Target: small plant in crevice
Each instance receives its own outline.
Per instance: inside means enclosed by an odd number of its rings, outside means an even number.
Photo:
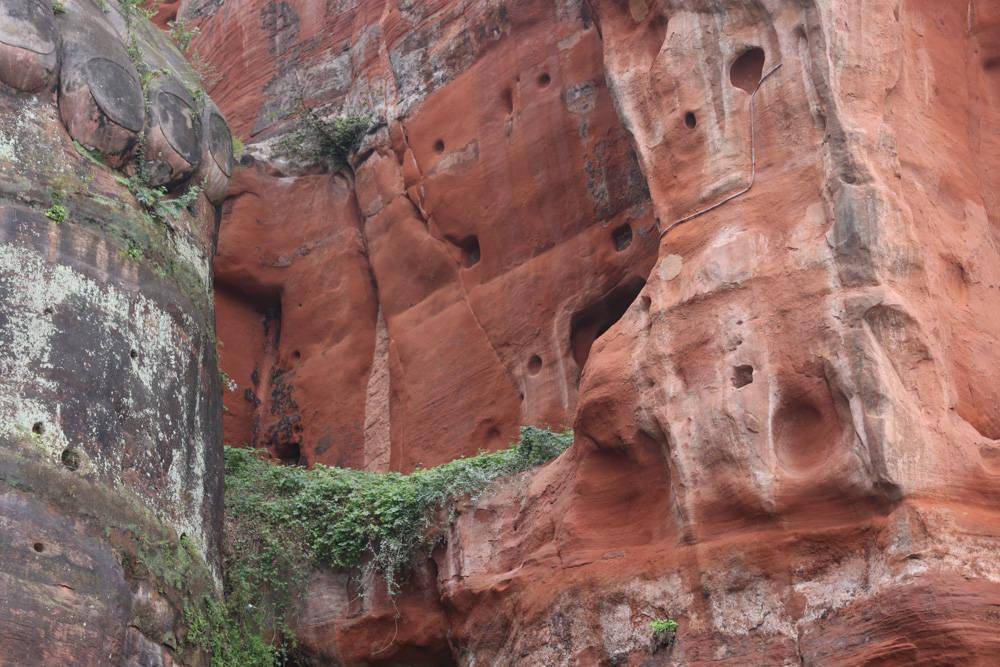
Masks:
[[[62,223],[68,218],[69,212],[66,206],[60,203],[54,203],[45,213],[46,218],[56,223]]]
[[[170,221],[177,218],[196,201],[202,190],[201,186],[197,185],[189,186],[182,195],[172,198],[168,198],[168,191],[162,186],[150,186],[147,179],[142,175],[141,171],[129,177],[116,177],[118,182],[128,188],[138,202],[153,219],[170,227]]]
[[[301,158],[317,162],[327,162],[334,171],[351,171],[349,160],[350,154],[358,148],[365,135],[376,126],[376,119],[369,114],[353,113],[339,115],[330,120],[325,119],[317,110],[299,102],[297,109],[292,115],[299,125],[281,141],[281,147]]]
[[[410,474],[369,472],[316,465],[314,469],[273,464],[261,458],[255,450],[225,448],[225,579],[226,603],[237,622],[257,632],[294,641],[285,620],[296,592],[312,568],[327,567],[352,571],[359,581],[376,574],[384,581],[389,594],[395,597],[414,563],[442,542],[457,513],[456,502],[462,498],[479,496],[495,481],[549,462],[572,444],[572,434],[527,427],[522,429],[519,443],[507,449],[453,461],[433,468],[417,470]]]
[[[679,624],[674,619],[654,619],[650,624],[652,634],[650,646],[650,652],[655,653],[668,647],[672,646],[676,638],[676,634]]]
[[[191,26],[187,20],[179,16],[178,18],[167,23],[170,35],[182,52],[186,52],[192,41],[200,33],[200,28]]]
[[[54,14],[65,14],[66,10],[65,4],[60,0],[53,0],[51,6]]]
[[[154,2],[151,7],[149,0],[119,0],[126,23],[130,24],[133,19],[143,19],[150,20],[155,16],[158,10],[158,2]]]
[[[53,188],[50,193],[52,203],[45,213],[45,217],[56,223],[61,223],[67,220],[69,216],[69,211],[63,202],[65,194],[60,188]]]
[[[245,145],[243,141],[237,137],[233,136],[232,139],[232,147],[233,157],[234,161],[239,162],[245,152]]]
[[[139,262],[143,259],[144,255],[142,248],[133,240],[129,240],[126,248],[120,251],[122,256],[132,261]]]

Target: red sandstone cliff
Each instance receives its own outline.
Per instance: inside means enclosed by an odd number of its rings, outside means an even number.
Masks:
[[[317,662],[504,664],[990,664],[997,651],[1000,388],[1000,220],[997,216],[1000,3],[990,0],[662,2],[265,2],[187,3],[203,23],[196,51],[228,75],[211,91],[250,147],[225,208],[216,267],[223,364],[239,387],[226,396],[226,439],[271,448],[279,457],[403,471],[508,442],[518,424],[574,425],[576,445],[558,461],[462,512],[448,542],[395,611],[372,590],[361,603],[349,604],[346,581],[319,574],[304,596],[299,635]],[[275,147],[294,97],[331,113],[365,108],[387,123],[360,148],[349,176],[302,172]],[[677,642],[667,653],[648,653],[648,620],[669,615],[682,623]]]

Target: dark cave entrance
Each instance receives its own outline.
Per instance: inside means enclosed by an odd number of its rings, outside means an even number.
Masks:
[[[611,328],[625,313],[645,285],[645,280],[640,277],[632,277],[614,288],[598,300],[575,313],[571,318],[570,331],[570,343],[571,351],[578,367],[582,370],[588,358],[594,341]]]

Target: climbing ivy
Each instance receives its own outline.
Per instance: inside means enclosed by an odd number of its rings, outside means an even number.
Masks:
[[[461,459],[410,474],[366,472],[318,465],[312,469],[271,464],[250,449],[225,448],[226,488],[225,572],[226,604],[237,625],[260,633],[291,638],[284,619],[295,591],[311,567],[322,566],[351,570],[360,577],[373,573],[382,576],[390,593],[395,596],[415,560],[428,554],[442,539],[455,514],[455,500],[479,495],[494,481],[545,463],[569,448],[573,435],[529,427],[522,429],[519,443],[504,450]]]

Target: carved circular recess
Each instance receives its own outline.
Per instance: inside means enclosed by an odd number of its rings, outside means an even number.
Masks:
[[[209,146],[214,161],[227,177],[231,175],[233,163],[232,137],[228,125],[222,117],[217,113],[212,112],[209,121]]]
[[[102,112],[117,124],[133,132],[142,130],[144,123],[144,104],[140,84],[129,71],[114,61],[101,57],[94,57],[86,64],[86,77],[92,96]]]
[[[24,49],[40,55],[50,55],[56,50],[57,34],[54,23],[51,3],[40,0],[0,0],[0,43],[17,48]]]
[[[157,95],[155,109],[158,123],[164,136],[172,148],[190,164],[197,165],[201,154],[201,122],[194,108],[188,101],[176,94],[162,89]]]

